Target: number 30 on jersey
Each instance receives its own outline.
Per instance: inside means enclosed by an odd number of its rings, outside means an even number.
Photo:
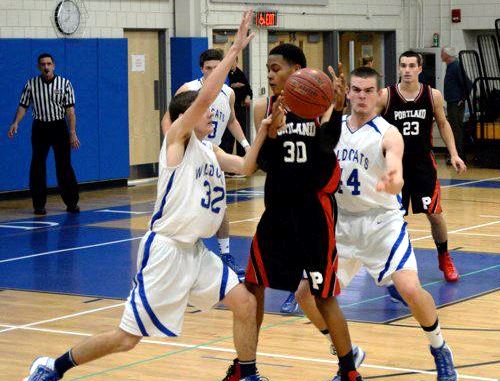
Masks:
[[[291,141],[284,141],[283,146],[286,150],[286,154],[284,157],[284,162],[291,163],[295,162],[299,163],[303,163],[307,162],[307,152],[305,143],[302,141],[293,142]]]

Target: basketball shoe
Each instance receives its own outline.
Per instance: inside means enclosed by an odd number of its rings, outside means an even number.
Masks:
[[[54,369],[54,359],[47,357],[37,357],[33,362],[30,367],[30,376],[26,378],[22,381],[56,381],[60,380],[59,376]]]
[[[354,344],[353,343],[352,348],[354,359],[354,363],[356,368],[359,368],[363,362],[366,356],[366,353],[358,346]],[[331,380],[333,381],[341,381],[340,369],[339,369],[336,376]],[[356,371],[356,375],[352,376],[355,378],[350,378],[347,380],[352,381],[358,381],[358,380],[357,376],[361,377]],[[333,355],[337,355],[337,353],[335,349],[332,344],[331,348],[331,352]],[[350,377],[350,373],[354,373],[350,371],[349,376]],[[360,381],[363,378],[359,378]]]
[[[232,364],[228,367],[227,373],[225,377],[222,381],[269,381],[269,379],[261,376],[257,374],[257,375],[248,376],[244,378],[241,378],[241,374],[240,365],[238,361],[238,359],[234,359]]]
[[[455,369],[453,362],[453,356],[451,350],[445,342],[441,348],[436,348],[430,347],[431,354],[433,355],[436,366],[437,376],[437,381],[455,381],[458,379],[458,375]]]
[[[439,269],[444,273],[445,280],[448,282],[455,282],[459,280],[459,274],[455,266],[452,258],[448,251],[443,254],[438,254],[439,265]]]
[[[408,305],[396,288],[394,284],[392,284],[386,287],[390,296],[391,301],[395,303],[401,303],[405,306],[408,307]]]
[[[295,298],[295,296],[293,292],[291,292],[287,298],[283,303],[280,309],[281,314],[282,313],[291,314],[297,312],[298,308],[298,303]]]

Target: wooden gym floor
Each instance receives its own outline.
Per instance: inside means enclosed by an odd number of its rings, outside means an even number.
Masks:
[[[51,195],[47,204],[48,216],[33,218],[30,200],[0,201],[0,216],[0,374],[0,380],[20,380],[27,375],[28,365],[39,355],[57,356],[86,336],[114,328],[120,320],[123,302],[135,269],[135,252],[139,238],[145,231],[156,192],[156,185],[83,192],[81,196],[82,213],[77,216],[67,215],[59,198]],[[456,285],[446,285],[440,275],[427,220],[421,215],[407,217],[413,244],[417,249],[423,284],[432,292],[439,306],[440,321],[446,339],[453,349],[460,376],[462,380],[496,380],[500,375],[500,299],[498,291],[500,284],[500,171],[470,168],[466,176],[458,177],[439,160],[439,176],[442,181],[442,201],[450,235],[449,244],[463,277]],[[204,314],[190,308],[186,314],[182,337],[174,339],[145,338],[132,352],[111,356],[67,372],[66,380],[170,380],[174,381],[221,380],[234,354],[231,335],[231,313],[220,308]],[[392,304],[381,290],[365,279],[367,274],[360,274],[358,285],[364,289],[345,290],[341,302],[350,321],[352,339],[368,353],[361,371],[365,379],[396,380],[435,380],[434,367],[425,336],[403,306]],[[261,373],[272,380],[296,381],[331,380],[336,370],[336,359],[330,355],[327,342],[302,315],[282,315],[275,313],[286,294],[276,293],[271,296],[260,339],[258,360]],[[248,243],[263,209],[262,188],[264,176],[257,175],[249,179],[228,179],[228,189],[234,189],[229,211],[235,254],[242,264],[247,253]]]

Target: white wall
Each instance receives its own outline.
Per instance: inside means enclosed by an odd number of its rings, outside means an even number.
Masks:
[[[110,38],[122,38],[124,28],[163,29],[173,29],[173,9],[172,0],[83,0],[88,13],[87,26],[84,37],[95,38],[103,37]],[[51,22],[51,18],[59,0],[0,0],[0,38],[56,38],[57,35]]]

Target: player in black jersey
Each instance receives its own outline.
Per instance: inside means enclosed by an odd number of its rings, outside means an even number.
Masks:
[[[362,379],[355,367],[347,324],[335,297],[341,290],[336,276],[337,266],[335,235],[336,204],[333,195],[338,186],[340,171],[334,149],[340,135],[341,115],[345,97],[345,81],[334,76],[335,102],[320,120],[305,120],[288,111],[282,128],[274,133],[270,133],[259,154],[258,164],[267,174],[265,186],[265,209],[254,236],[246,276],[247,287],[257,298],[257,323],[259,328],[262,323],[264,311],[264,293],[266,286],[295,292],[305,272],[319,310],[326,321],[338,354],[342,381],[358,381]],[[301,49],[291,44],[282,44],[272,49],[268,58],[268,79],[273,95],[269,100],[263,99],[256,103],[254,111],[255,122],[257,127],[265,117],[280,107],[280,95],[289,76],[297,70],[306,66],[306,59]],[[236,359],[224,380],[237,380],[240,365]]]
[[[434,240],[438,251],[439,267],[447,281],[452,282],[459,280],[459,274],[448,251],[447,225],[442,214],[440,185],[437,176],[437,165],[432,150],[432,130],[435,119],[441,136],[451,156],[451,163],[458,174],[466,172],[466,166],[458,155],[452,131],[450,126],[445,116],[443,105],[443,97],[440,91],[418,82],[418,76],[422,70],[422,58],[417,52],[408,51],[401,54],[399,58],[400,83],[386,88],[381,91],[379,106],[382,115],[388,122],[397,127],[403,136],[405,147],[403,162],[404,187],[402,193],[402,202],[404,209],[408,212],[411,199],[413,213],[425,213],[431,225],[432,236]]]

